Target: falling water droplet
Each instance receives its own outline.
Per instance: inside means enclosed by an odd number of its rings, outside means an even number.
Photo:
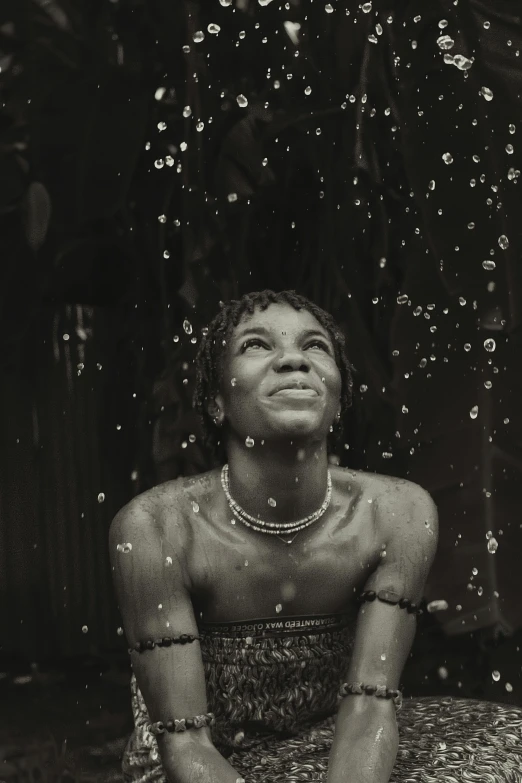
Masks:
[[[442,157],[443,161],[448,165],[449,165],[453,163],[453,159],[452,155],[448,152],[447,152],[442,155]]]
[[[198,513],[200,508],[198,503],[194,501],[192,501],[192,508],[194,512],[194,513]]]
[[[365,2],[361,7],[361,11],[362,9],[363,13],[370,13],[372,9],[372,2]]]
[[[482,266],[485,270],[490,271],[496,268],[496,262],[492,260],[488,259],[487,259],[482,262]]]
[[[396,303],[401,305],[407,303],[408,299],[408,295],[407,294],[403,294],[399,296],[398,296],[396,301],[398,302]]]
[[[219,0],[220,4],[224,7],[228,7],[232,4],[232,0]]]
[[[191,335],[193,331],[193,329],[192,324],[187,320],[189,319],[185,319],[183,322],[183,328],[186,334]]]
[[[201,42],[204,40],[205,36],[203,32],[204,31],[196,31],[193,36],[193,41],[197,43]]]
[[[325,12],[329,14],[333,13],[334,10],[332,5],[328,3],[325,7]]]
[[[478,415],[478,406],[476,405],[475,407],[474,405],[470,411],[470,416],[472,419],[476,419]]]
[[[234,376],[231,380],[231,386],[235,387],[237,383],[237,380]]]
[[[504,250],[506,250],[509,246],[509,240],[507,236],[505,235],[501,235],[498,240],[498,243],[500,247]]]
[[[471,344],[467,343],[465,344],[464,345],[464,349],[467,353],[468,352],[471,350]]]
[[[498,548],[498,544],[497,540],[493,537],[491,537],[488,541],[487,546],[488,552],[492,554],[496,553]]]
[[[480,91],[480,94],[486,99],[484,100],[490,101],[492,100],[494,96],[492,91],[490,88],[483,86]]]
[[[456,54],[453,59],[453,63],[459,70],[463,71],[467,71],[472,67],[473,63],[473,59],[470,59],[460,54]]]
[[[227,198],[230,203],[236,202],[238,200],[238,196],[237,193],[232,193],[228,194]]]
[[[510,682],[506,682],[505,685],[505,689],[507,692],[511,692],[513,691],[513,687]]]
[[[489,338],[484,341],[484,347],[486,351],[491,352],[495,351],[496,347],[496,343],[494,339],[493,338]]]
[[[441,50],[446,51],[452,49],[455,44],[454,40],[448,35],[441,35],[437,40],[437,44]]]
[[[173,561],[171,556],[167,556],[165,561],[165,565],[167,566],[171,566]]]
[[[272,507],[276,507],[277,503],[275,499],[271,498],[268,498],[268,504]]]
[[[183,117],[186,118],[190,117],[192,113],[192,110],[190,106],[185,106],[182,113],[183,113]]]
[[[437,599],[439,600],[434,600],[430,602],[427,606],[427,611],[430,613],[448,610],[449,606],[447,601],[443,599]]]
[[[277,604],[275,608],[276,613],[280,613],[282,610],[282,604]]]
[[[102,504],[105,500],[105,494],[103,493],[99,493],[97,497],[98,503]]]
[[[208,32],[212,34],[218,34],[221,30],[220,26],[214,23],[210,23],[207,28]]]
[[[158,222],[165,224],[167,219],[166,215],[162,214],[163,215],[158,216]]]
[[[498,682],[499,681],[501,676],[499,671],[495,670],[492,673],[492,679],[496,682]]]
[[[248,435],[245,441],[245,444],[247,448],[253,448],[255,444],[255,443],[254,439],[249,436]]]
[[[238,104],[241,108],[244,108],[248,106],[248,101],[246,97],[242,94],[241,94],[237,96],[236,100]]]
[[[198,121],[198,122],[196,125],[196,131],[198,132],[202,132],[204,128],[204,122],[202,121]]]
[[[85,625],[83,626],[82,627],[82,631],[85,635],[88,631],[88,627],[89,626]]]

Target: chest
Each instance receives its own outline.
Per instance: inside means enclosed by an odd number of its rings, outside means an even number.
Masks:
[[[237,526],[214,528],[214,534],[200,542],[191,564],[194,609],[202,620],[208,622],[225,622],[243,619],[308,615],[318,615],[350,611],[356,604],[356,598],[368,577],[378,564],[380,555],[379,536],[370,514],[358,513],[347,524],[342,515],[334,515],[310,534],[298,537],[290,546],[273,536],[268,537]]]

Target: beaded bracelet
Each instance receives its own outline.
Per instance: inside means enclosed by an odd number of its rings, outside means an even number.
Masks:
[[[401,690],[389,689],[384,686],[375,686],[365,685],[361,683],[344,683],[339,687],[338,696],[343,698],[349,695],[373,695],[377,697],[388,699],[392,699],[395,705],[397,710],[401,710],[403,698]]]
[[[397,605],[401,608],[406,609],[409,614],[414,614],[421,615],[423,612],[417,605],[406,598],[400,598],[394,593],[390,591],[384,590],[377,592],[370,590],[362,592],[358,598],[359,602],[372,602],[377,599],[382,602],[393,605]]]
[[[147,650],[151,650],[157,647],[169,647],[173,644],[179,644],[184,645],[195,641],[199,641],[201,637],[187,634],[182,634],[178,637],[166,637],[156,640],[150,639],[143,642],[137,642],[133,647],[128,649],[128,653],[135,652],[141,653]]]
[[[215,717],[214,713],[210,712],[209,713],[195,716],[194,718],[170,719],[165,722],[159,721],[152,723],[150,730],[156,736],[164,734],[166,732],[183,732],[190,729],[197,729],[209,726],[213,726],[215,722]]]

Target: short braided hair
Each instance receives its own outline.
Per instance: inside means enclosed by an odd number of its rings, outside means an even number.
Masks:
[[[266,310],[270,304],[288,304],[298,311],[304,309],[311,313],[328,333],[333,343],[335,360],[341,374],[341,425],[334,430],[333,438],[329,438],[329,450],[337,448],[342,435],[342,424],[343,416],[352,404],[353,376],[354,369],[346,354],[344,336],[331,315],[305,297],[292,290],[285,290],[277,293],[268,289],[259,292],[253,292],[246,294],[239,299],[220,304],[221,309],[205,330],[195,359],[196,381],[193,397],[193,407],[199,415],[206,444],[210,449],[215,459],[222,462],[226,460],[225,446],[220,439],[221,431],[214,422],[207,409],[208,404],[219,392],[223,374],[223,358],[229,338],[245,314],[252,316],[256,308]]]

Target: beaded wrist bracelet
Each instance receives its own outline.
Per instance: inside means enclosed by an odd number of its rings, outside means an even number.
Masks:
[[[141,653],[147,650],[151,650],[157,647],[169,647],[173,644],[179,644],[184,645],[195,641],[199,641],[201,637],[187,634],[182,634],[178,637],[166,637],[156,640],[151,639],[141,642],[137,642],[133,647],[128,649],[128,653],[135,652]]]
[[[372,602],[377,599],[382,602],[393,605],[397,605],[401,608],[406,609],[409,614],[415,614],[419,615],[423,613],[422,611],[417,605],[406,598],[401,598],[391,591],[383,590],[377,592],[370,590],[368,590],[361,593],[358,599],[359,602]]]
[[[375,686],[365,685],[361,683],[344,683],[339,687],[338,696],[343,698],[349,695],[371,695],[382,698],[388,699],[392,699],[395,705],[397,710],[401,710],[403,698],[401,690],[388,689],[384,686]]]
[[[213,726],[215,722],[215,717],[214,713],[210,712],[209,713],[195,716],[194,718],[170,719],[164,722],[160,721],[151,724],[151,732],[156,736],[164,734],[166,732],[183,732],[190,729],[197,729],[209,726]]]

